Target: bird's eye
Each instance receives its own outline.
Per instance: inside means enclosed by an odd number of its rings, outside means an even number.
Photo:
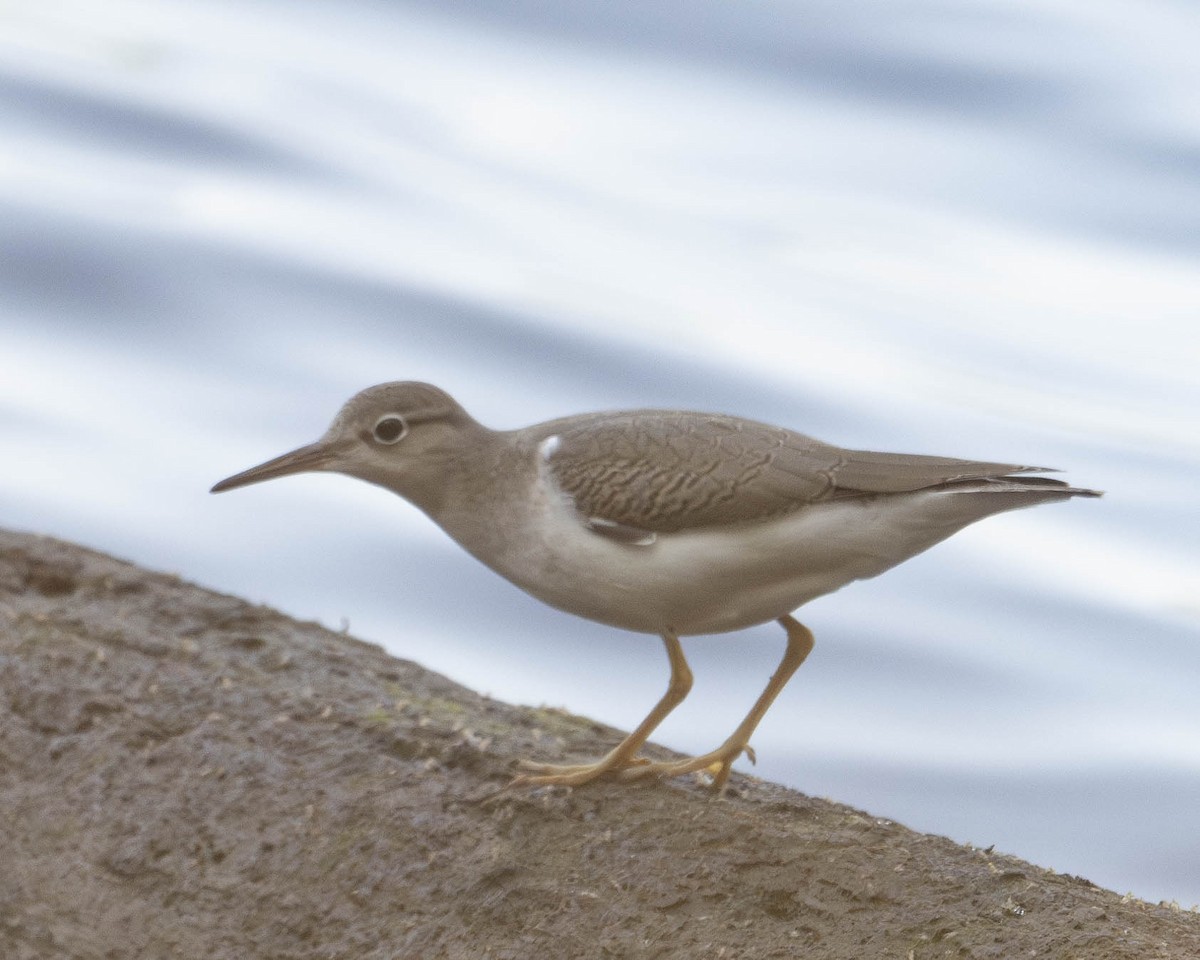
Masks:
[[[380,418],[376,423],[373,429],[373,435],[376,441],[385,444],[394,444],[403,438],[409,430],[404,419],[396,414],[389,414]]]

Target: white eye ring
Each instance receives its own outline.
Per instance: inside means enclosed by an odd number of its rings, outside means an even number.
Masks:
[[[376,442],[388,445],[397,443],[408,434],[408,424],[400,414],[390,413],[379,418],[373,427],[372,435]]]

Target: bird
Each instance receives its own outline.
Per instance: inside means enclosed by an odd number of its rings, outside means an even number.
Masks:
[[[1039,475],[1052,469],[934,456],[848,450],[785,428],[729,415],[676,410],[641,409],[572,415],[513,430],[494,430],[478,422],[446,391],[425,382],[399,381],[370,386],[347,401],[319,440],[215,483],[213,493],[302,472],[331,471],[384,487],[422,510],[468,553],[527,593],[554,608],[614,627],[661,637],[671,671],[666,691],[638,726],[604,756],[592,762],[564,765],[524,761],[509,787],[578,787],[599,780],[627,782],[702,774],[716,794],[724,793],[736,759],[756,759],[749,739],[776,698],[814,647],[813,633],[793,616],[794,610],[855,580],[875,577],[986,516],[1045,503],[1102,494]],[[745,718],[724,742],[705,754],[653,762],[641,752],[660,722],[689,694],[694,680],[679,638],[735,631],[775,620],[784,628],[787,645],[777,668]]]

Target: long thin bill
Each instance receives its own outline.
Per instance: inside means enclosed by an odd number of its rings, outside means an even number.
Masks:
[[[217,493],[244,486],[298,473],[325,469],[333,458],[333,451],[327,446],[319,442],[304,446],[220,481],[211,488],[211,493]]]

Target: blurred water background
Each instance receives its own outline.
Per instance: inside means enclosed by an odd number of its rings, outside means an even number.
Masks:
[[[317,436],[350,393],[384,379],[427,379],[449,389],[483,422],[500,428],[590,409],[661,405],[724,411],[775,422],[845,445],[1055,465],[1108,496],[989,519],[878,580],[854,585],[803,610],[818,648],[759,730],[757,773],[918,828],[997,848],[1147,899],[1200,903],[1200,376],[1200,12],[1189,2],[954,0],[640,3],[635,0],[497,3],[270,0],[46,0],[0,6],[0,524],[70,538],[360,635],[503,700],[557,705],[629,728],[665,688],[661,644],[545,609],[467,558],[414,509],[383,491],[333,476],[297,478],[211,499],[213,481]],[[657,737],[678,750],[707,750],[726,735],[756,696],[783,648],[776,626],[687,642],[697,687]]]

